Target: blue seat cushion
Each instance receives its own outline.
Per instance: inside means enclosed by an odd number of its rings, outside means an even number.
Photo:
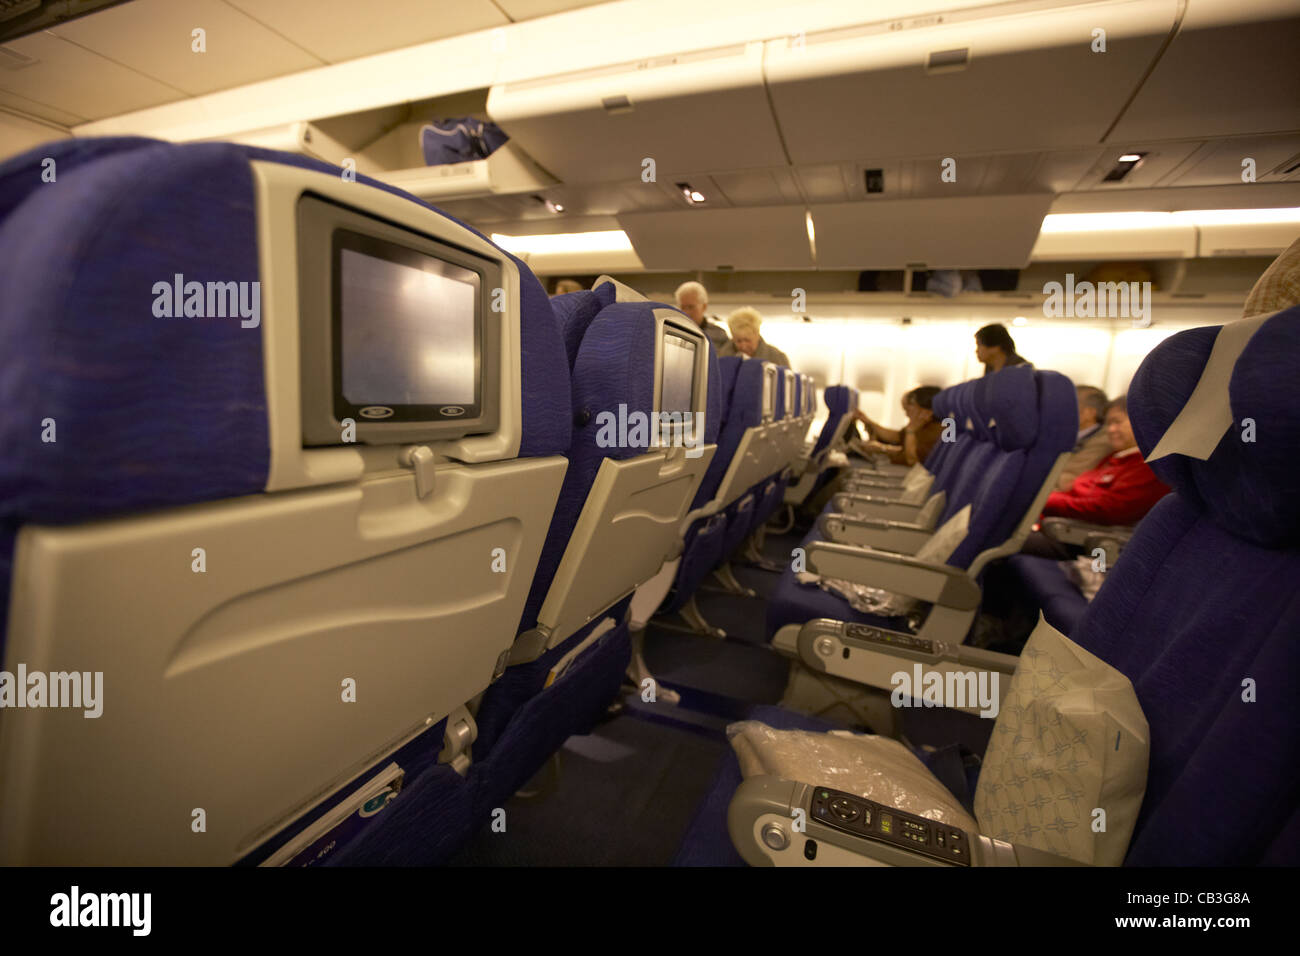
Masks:
[[[1007,563],[1009,572],[1016,584],[1016,590],[1042,612],[1048,623],[1066,635],[1071,634],[1088,607],[1088,601],[1070,579],[1058,561],[1048,558],[1021,554],[1010,557]]]

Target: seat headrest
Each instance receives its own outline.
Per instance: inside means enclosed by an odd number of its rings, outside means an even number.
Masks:
[[[974,380],[974,404],[978,414],[975,420],[977,430],[982,431],[1004,451],[1031,447],[1037,439],[1039,427],[1038,392],[1033,370],[1029,365],[1008,366],[994,374]]]
[[[856,393],[848,387],[843,385],[834,385],[824,390],[823,397],[827,407],[833,414],[843,414],[856,406]]]
[[[1134,376],[1128,399],[1129,414],[1136,439],[1151,468],[1166,483],[1204,509],[1226,531],[1269,548],[1293,544],[1300,535],[1300,476],[1295,451],[1300,442],[1300,408],[1289,393],[1300,374],[1300,305],[1281,312],[1245,319],[1224,326],[1189,330],[1169,337],[1148,355]]]
[[[550,303],[563,337],[570,370],[574,366],[582,339],[591,323],[601,310],[615,301],[616,287],[610,283],[605,283],[592,290],[582,290],[553,297]]]

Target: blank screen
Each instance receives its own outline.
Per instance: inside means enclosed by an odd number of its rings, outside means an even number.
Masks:
[[[696,351],[696,342],[668,333],[664,338],[660,403],[660,411],[685,413],[693,411],[693,391]]]
[[[477,398],[476,318],[480,284],[476,273],[427,256],[423,269],[343,248],[341,252],[341,331],[342,389],[345,400],[355,405],[475,405]]]

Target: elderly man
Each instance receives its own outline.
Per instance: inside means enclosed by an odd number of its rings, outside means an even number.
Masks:
[[[1113,451],[1103,421],[1109,401],[1101,389],[1091,386],[1077,386],[1077,394],[1079,417],[1079,430],[1076,437],[1076,443],[1058,479],[1057,490],[1068,491],[1079,476],[1095,467]]]
[[[694,321],[706,335],[720,354],[736,354],[722,352],[723,348],[730,344],[727,332],[718,324],[709,320],[705,313],[708,302],[707,290],[700,282],[689,281],[679,286],[675,294],[677,308]]]
[[[726,320],[731,333],[731,341],[728,346],[719,350],[719,356],[737,355],[738,354],[783,366],[792,367],[787,355],[763,340],[760,335],[761,315],[757,310],[750,307],[743,307],[732,312]]]

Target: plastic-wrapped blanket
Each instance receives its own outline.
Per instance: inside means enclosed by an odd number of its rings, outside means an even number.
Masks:
[[[827,733],[776,730],[758,721],[744,721],[728,725],[727,732],[745,777],[767,774],[788,780],[827,786],[975,833],[979,827],[946,787],[902,744],[889,738],[838,731]]]

